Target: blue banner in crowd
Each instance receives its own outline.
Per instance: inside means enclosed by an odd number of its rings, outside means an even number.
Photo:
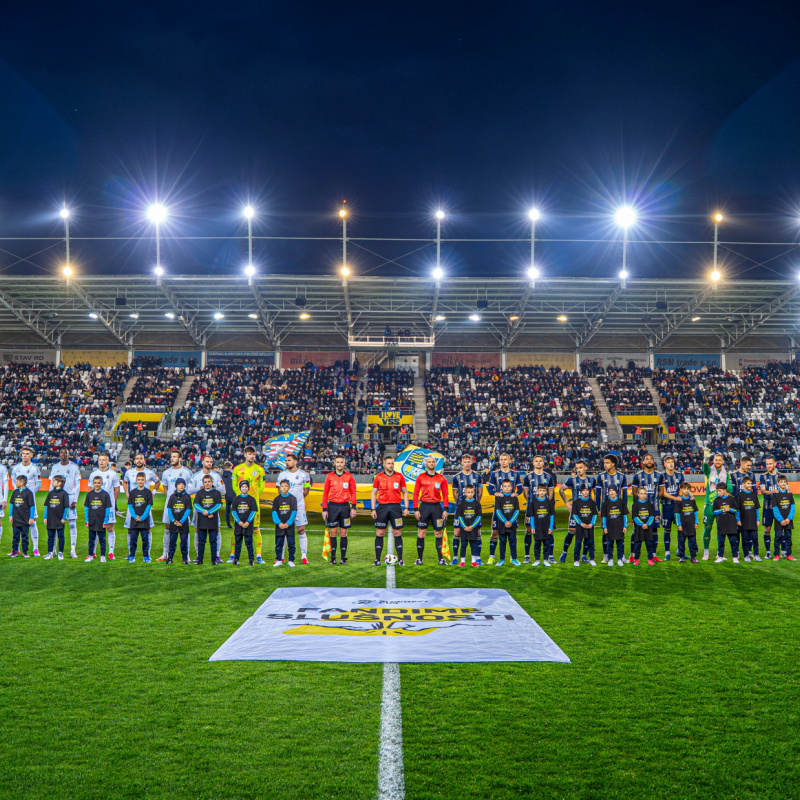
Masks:
[[[198,369],[201,365],[202,351],[174,350],[134,350],[134,358],[143,357],[149,357],[160,358],[162,366],[172,368],[185,368],[189,366],[189,359],[194,357]]]
[[[704,367],[710,368],[712,367],[721,368],[721,357],[719,353],[656,353],[654,356],[654,368],[659,369],[674,370],[679,368],[683,368],[689,370],[698,370]]]
[[[275,353],[266,351],[207,351],[207,365],[230,365],[253,366],[274,366],[275,362]]]

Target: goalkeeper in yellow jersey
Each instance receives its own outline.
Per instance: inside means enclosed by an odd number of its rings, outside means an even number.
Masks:
[[[256,556],[256,561],[259,565],[264,563],[261,552],[262,548],[262,537],[260,527],[260,508],[259,499],[264,489],[265,473],[264,468],[255,463],[256,455],[255,447],[247,446],[244,450],[245,461],[233,469],[233,485],[238,486],[243,481],[247,481],[249,485],[248,493],[255,499],[258,506],[255,518],[252,523],[253,533],[253,545]],[[231,555],[227,563],[233,563],[235,556],[235,537],[232,533],[231,548]]]

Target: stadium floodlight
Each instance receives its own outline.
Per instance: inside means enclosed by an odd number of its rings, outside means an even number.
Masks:
[[[516,321],[520,319],[519,315],[517,314],[513,314],[509,316],[509,321]]]
[[[539,277],[539,270],[535,266],[531,266],[528,270],[528,276],[530,279],[532,281]]]
[[[69,219],[70,215],[70,211],[69,210],[65,205],[59,212],[60,217],[65,220]]]
[[[245,268],[245,273],[248,277],[252,277],[255,273],[255,269],[253,265],[252,264],[248,264]]]
[[[342,266],[340,271],[342,275],[343,276],[345,277],[349,276],[350,272],[349,268],[346,266]]]
[[[254,313],[251,313],[247,316],[251,319],[257,320],[258,318],[258,314]]]
[[[443,276],[443,272],[441,268],[437,266],[438,267],[435,267],[432,273],[433,278],[438,281],[439,279],[440,281]]]
[[[98,320],[98,314],[94,312],[91,312],[88,314],[89,318],[96,320],[97,318]]]
[[[535,208],[531,208],[528,213],[529,218],[533,223],[539,220],[541,216],[539,209]]]
[[[299,315],[300,320],[306,320],[310,318],[310,314],[306,312],[304,312]]]
[[[716,269],[714,269],[711,273],[710,277],[713,282],[717,282],[719,281],[721,277],[721,273]]]
[[[435,212],[435,215],[436,219],[440,221],[444,219],[445,215],[444,211],[440,209]]]
[[[627,229],[635,223],[637,219],[637,214],[635,209],[627,204],[617,209],[615,213],[615,220],[618,226],[624,229]]]
[[[166,312],[164,316],[170,319],[174,319],[175,317],[175,313],[171,312]]]
[[[469,316],[470,321],[478,322],[481,320],[481,316],[477,313],[474,313]]]
[[[134,312],[130,314],[129,317],[135,320],[139,318],[139,314],[138,312]]]
[[[691,318],[691,322],[696,322],[701,320],[701,317],[699,316],[695,316]]]
[[[155,269],[154,267],[154,272],[157,277],[161,277],[164,273],[164,269],[160,265],[156,265]]]
[[[721,223],[724,219],[724,215],[720,212],[716,212],[713,217],[713,218],[716,224]]]
[[[149,206],[146,211],[146,216],[149,221],[155,225],[159,225],[166,221],[168,213],[166,208],[160,203],[156,202]]]
[[[216,320],[220,320],[224,318],[224,314],[222,312],[218,311],[214,313],[213,318]]]
[[[255,214],[255,210],[252,206],[248,204],[248,205],[244,207],[242,212],[244,217],[247,219],[252,219]]]
[[[347,215],[347,209],[343,208],[339,210],[338,214],[341,219],[345,219]]]
[[[557,321],[561,322],[565,322],[569,319],[568,318],[567,316],[562,314],[562,315],[557,316]]]
[[[619,278],[623,281],[627,280],[628,276],[629,278],[629,274],[626,269],[622,269],[619,273]]]
[[[68,265],[67,265],[63,267],[63,275],[68,278],[72,276],[73,272],[72,268]]]
[[[435,316],[434,321],[439,322],[445,321],[446,317],[440,314]]]

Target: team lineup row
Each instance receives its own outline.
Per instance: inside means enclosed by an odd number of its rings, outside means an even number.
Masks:
[[[89,534],[89,561],[94,560],[99,542],[100,560],[114,559],[116,502],[123,488],[129,505],[125,516],[129,562],[134,562],[140,537],[145,563],[151,562],[153,490],[165,490],[163,553],[157,560],[172,563],[179,545],[184,563],[189,563],[189,528],[194,527],[195,563],[203,563],[207,542],[212,564],[221,563],[221,514],[234,521],[229,562],[238,564],[244,544],[251,564],[263,564],[259,498],[265,486],[265,472],[255,461],[255,449],[245,448],[245,461],[232,471],[240,493],[226,500],[225,486],[210,457],[204,458],[202,469],[194,474],[182,465],[179,452],[172,452],[169,466],[158,479],[140,454],[121,480],[104,455],[91,477],[82,512]],[[649,564],[657,564],[658,531],[663,530],[665,561],[670,559],[672,525],[678,530],[678,560],[697,561],[698,508],[689,484],[683,483],[670,455],[664,459],[665,473],[658,473],[651,455],[630,481],[618,469],[614,454],[604,458],[604,472],[595,478],[587,475],[585,462],[577,461],[576,473],[557,488],[570,515],[560,561],[564,563],[574,538],[574,565],[585,561],[595,566],[595,527],[600,519],[604,563],[624,565],[624,540],[631,526],[629,562],[638,564],[643,542]],[[737,470],[729,474],[719,453],[705,465],[706,493],[703,520],[703,560],[708,560],[712,526],[717,523],[717,562],[725,561],[725,545],[729,542],[734,563],[738,563],[740,541],[747,561],[760,561],[758,531],[762,527],[766,558],[772,558],[772,530],[775,526],[775,560],[792,556],[794,500],[785,477],[778,474],[771,458],[759,480],[750,470],[751,460],[744,455]],[[543,458],[536,456],[531,474],[510,469],[510,456],[502,453],[484,488],[494,497],[488,564],[504,565],[507,549],[512,565],[518,565],[517,530],[524,510],[526,564],[534,547],[534,565],[554,563],[555,477],[544,469]],[[416,566],[422,564],[428,527],[434,528],[438,563],[465,565],[468,545],[473,566],[481,566],[482,476],[473,470],[473,457],[464,455],[461,470],[451,481],[455,508],[452,555],[445,530],[451,500],[446,478],[436,471],[436,458],[430,455],[414,484],[413,505],[418,530]],[[279,491],[270,511],[276,532],[275,567],[286,561],[293,567],[298,538],[302,563],[308,564],[305,501],[312,479],[290,454],[275,484]],[[44,502],[44,520],[48,535],[47,559],[63,559],[65,526],[70,528],[71,557],[76,558],[78,503],[81,475],[64,448],[51,472],[52,487]],[[11,557],[27,556],[31,538],[34,557],[39,555],[35,494],[41,485],[37,466],[31,463],[32,452],[25,447],[10,476],[16,487],[8,498],[8,477],[0,466],[0,509],[11,506],[13,541]],[[395,553],[386,557],[403,565],[402,519],[411,509],[405,477],[394,469],[394,459],[386,456],[383,471],[374,477],[370,513],[375,522],[375,565],[381,564],[386,530],[392,528]],[[347,563],[347,532],[356,513],[356,484],[342,455],[335,457],[334,470],[326,476],[322,504],[326,533],[323,554],[336,564],[338,543],[340,563]],[[628,487],[636,491],[629,510]]]

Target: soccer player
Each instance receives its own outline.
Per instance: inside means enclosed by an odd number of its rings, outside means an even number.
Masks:
[[[575,529],[574,566],[580,566],[579,558],[583,541],[586,540],[590,566],[596,566],[595,556],[594,527],[598,514],[597,505],[591,497],[589,487],[584,484],[577,499],[572,504],[572,515],[574,519]]]
[[[587,462],[581,459],[575,463],[576,474],[569,477],[558,489],[560,495],[567,509],[569,515],[568,530],[564,541],[562,553],[559,560],[563,564],[566,560],[569,546],[575,535],[575,525],[572,513],[572,504],[579,496],[584,484],[590,488],[590,495],[596,492],[596,478],[587,475]],[[566,496],[566,489],[570,489],[570,501]],[[586,558],[586,551],[584,550],[583,558]]]
[[[655,469],[655,461],[652,455],[648,454],[642,458],[642,469],[634,474],[631,481],[631,485],[638,496],[638,487],[642,486],[646,488],[648,500],[652,503],[655,517],[651,530],[653,538],[653,552],[657,553],[658,543],[658,530],[660,522],[659,507],[660,488],[663,482],[662,476]],[[655,555],[654,560],[660,563],[661,559]],[[666,543],[664,551],[668,550]],[[603,561],[607,561],[605,555]]]
[[[778,475],[778,491],[772,495],[772,507],[776,529],[776,542],[774,560],[778,561],[783,553],[787,560],[793,561],[797,560],[792,554],[792,534],[795,506],[793,494],[789,491],[788,478],[783,475]]]
[[[618,457],[612,453],[608,453],[603,460],[604,472],[599,474],[596,481],[595,494],[595,505],[601,509],[604,502],[608,497],[610,488],[614,488],[619,498],[621,498],[627,509],[628,503],[628,488],[627,479],[625,475],[617,471]],[[607,563],[608,550],[607,541],[603,536],[604,563]],[[634,562],[634,556],[632,550],[628,562]]]
[[[614,566],[614,544],[616,541],[617,561],[617,566],[624,566],[624,541],[628,524],[628,510],[627,505],[617,493],[616,489],[612,487],[608,490],[608,495],[600,510],[600,514],[603,533],[608,544],[608,566]]]
[[[523,473],[510,469],[511,459],[510,455],[506,453],[501,453],[498,459],[499,463],[499,469],[490,473],[487,483],[487,490],[491,497],[502,497],[502,481],[506,479],[511,480],[515,495],[521,494],[523,489]],[[495,555],[498,539],[497,515],[493,513],[492,520],[492,527],[489,546],[489,557],[486,563],[495,564]]]
[[[457,505],[455,513],[455,523],[461,532],[460,540],[460,561],[459,566],[464,567],[467,545],[469,541],[471,553],[471,562],[473,567],[480,566],[482,510],[481,503],[475,498],[476,488],[475,484],[467,484],[464,488],[464,497]]]
[[[256,505],[256,514],[251,527],[252,542],[255,554],[255,559],[258,564],[264,564],[262,553],[262,535],[260,527],[261,520],[260,503],[260,498],[265,486],[265,471],[262,466],[256,463],[256,451],[254,447],[247,445],[244,450],[244,462],[235,467],[232,473],[234,487],[239,486],[243,480],[248,482],[250,496],[254,498]],[[232,536],[232,553],[229,562],[233,559],[233,552],[235,545],[235,530]]]
[[[514,486],[510,478],[504,478],[501,484],[501,494],[495,496],[495,509],[494,513],[500,546],[500,557],[496,566],[504,566],[505,560],[506,545],[508,544],[513,565],[519,567],[520,563],[517,558],[517,522],[519,515],[519,499]]]
[[[663,458],[664,472],[661,476],[659,491],[661,503],[661,522],[664,533],[665,561],[670,561],[671,533],[672,527],[675,522],[675,510],[679,495],[682,478],[675,470],[675,460],[672,455],[668,455]]]
[[[166,563],[172,565],[178,540],[180,536],[180,547],[184,566],[189,564],[189,544],[190,522],[193,510],[192,496],[186,491],[187,483],[184,478],[178,478],[175,482],[175,489],[167,503],[170,537],[168,556]]]
[[[121,491],[119,475],[113,465],[109,464],[109,456],[105,453],[101,453],[98,457],[98,468],[91,472],[88,482],[89,486],[93,486],[94,477],[99,476],[102,481],[102,487],[111,497],[113,509],[116,512],[117,499]],[[108,560],[115,560],[114,552],[115,544],[115,526],[116,513],[111,517],[111,522],[106,526],[108,534]],[[77,554],[73,552],[70,558],[77,558]]]
[[[730,478],[724,465],[724,458],[721,453],[716,453],[710,463],[705,461],[702,468],[705,476],[706,487],[703,520],[704,527],[703,538],[704,554],[702,558],[704,561],[709,559],[710,536],[715,517],[713,509],[713,503],[716,498],[718,486],[722,484],[726,486],[727,494],[732,491]],[[711,451],[706,451],[709,455]]]
[[[27,486],[27,478],[23,473],[15,478],[16,487],[12,493],[9,502],[12,512],[12,550],[9,554],[13,559],[21,554],[24,558],[28,558],[29,540],[30,531],[34,529],[37,513],[34,493]],[[20,544],[23,549],[20,554]]]
[[[170,521],[168,511],[169,500],[176,490],[176,482],[181,478],[186,486],[192,478],[192,473],[187,467],[183,466],[179,450],[173,450],[170,454],[170,466],[162,473],[157,489],[165,490],[165,504],[162,516],[162,521],[164,525],[163,544],[163,552],[157,561],[167,561],[169,557],[170,541]]]
[[[277,488],[282,480],[288,480],[290,491],[297,501],[297,513],[295,519],[295,524],[299,541],[302,564],[308,564],[307,553],[307,537],[304,529],[308,523],[305,505],[305,498],[309,493],[312,483],[311,476],[305,471],[299,468],[297,456],[289,453],[286,457],[286,469],[279,474],[276,484]]]
[[[655,547],[653,535],[653,527],[655,523],[655,509],[652,501],[648,496],[647,487],[641,484],[637,491],[637,495],[632,504],[631,515],[634,527],[632,546],[632,556],[634,565],[640,565],[641,543],[645,543],[649,565],[655,566]]]
[[[765,549],[765,555],[766,559],[771,559],[771,532],[774,520],[772,505],[772,497],[778,490],[778,474],[775,460],[772,456],[768,456],[765,461],[766,471],[760,476],[758,485],[760,493],[764,496],[763,505],[763,538]]]
[[[374,477],[371,495],[371,516],[375,520],[376,538],[376,554],[378,550],[377,540],[384,538],[387,527],[391,527],[393,532],[395,552],[398,558],[398,566],[404,566],[403,555],[403,542],[402,538],[403,516],[408,511],[408,491],[404,476],[394,470],[394,460],[392,456],[388,455],[383,458],[383,470]]]
[[[52,560],[56,554],[56,538],[58,542],[58,560],[63,560],[63,554],[65,541],[64,532],[64,524],[67,520],[70,509],[70,497],[64,489],[65,480],[63,475],[51,475],[52,488],[45,498],[44,507],[44,521],[48,539],[48,551],[43,560]]]
[[[425,460],[425,471],[416,478],[413,496],[414,513],[418,523],[417,558],[414,565],[422,565],[426,535],[429,524],[433,524],[439,565],[447,564],[442,554],[443,530],[448,515],[449,503],[448,485],[444,476],[436,471],[436,456],[430,455]],[[376,537],[376,564],[380,564],[380,554]]]
[[[472,500],[480,504],[483,490],[481,475],[473,470],[474,458],[471,454],[465,453],[461,457],[461,471],[452,480],[452,491],[455,504],[459,504],[466,499],[466,486],[473,486],[474,490]],[[459,524],[460,516],[456,513],[454,519],[453,542],[453,556],[451,564],[457,565],[460,546],[460,528]],[[463,554],[464,556],[467,548],[463,547]],[[463,567],[463,556],[460,562]]]
[[[699,523],[697,502],[691,493],[691,485],[687,482],[681,482],[679,498],[675,506],[678,535],[678,555],[679,563],[684,563],[686,559],[686,543],[688,542],[691,563],[698,563],[697,556],[698,551],[696,535]]]
[[[533,471],[525,475],[523,481],[523,493],[526,503],[526,513],[525,517],[526,527],[526,532],[524,540],[525,554],[524,563],[530,563],[530,552],[532,540],[531,519],[530,507],[539,485],[544,485],[547,489],[547,497],[554,502],[555,488],[556,482],[554,476],[544,470],[544,458],[537,454],[533,459]],[[552,563],[554,561],[553,552],[554,541],[548,538],[543,557]]]
[[[210,477],[212,482],[211,488],[217,490],[223,497],[225,489],[221,475],[213,469],[213,458],[208,454],[202,457],[201,470],[194,474],[186,490],[193,496],[204,488],[204,480],[206,476]],[[198,511],[196,496],[194,502],[194,515],[193,524],[195,528],[195,549],[198,554],[199,538]],[[221,547],[221,536],[214,540],[217,546],[211,550],[212,564],[222,563],[219,555]],[[210,535],[207,531],[206,538],[211,541]],[[207,527],[203,529],[208,531]]]
[[[275,526],[275,558],[274,567],[281,567],[283,559],[284,546],[288,547],[288,567],[294,567],[295,547],[295,522],[297,515],[297,497],[291,493],[291,486],[288,479],[284,479],[278,482],[279,495],[274,498],[272,505],[272,519]]]
[[[760,504],[757,491],[754,487],[754,479],[748,476],[741,481],[741,489],[736,497],[739,510],[739,525],[742,536],[742,546],[745,562],[751,562],[751,560],[761,561],[758,551],[758,527],[760,523]]]
[[[216,554],[218,551],[218,540],[220,525],[219,512],[223,504],[222,492],[214,486],[214,476],[210,474],[202,474],[202,487],[194,494],[194,509],[196,517],[197,547],[197,557],[194,563],[199,565],[203,563],[206,543],[208,539],[212,566],[222,562]],[[203,467],[207,467],[203,458]],[[193,481],[198,476],[194,475]]]
[[[5,512],[8,505],[9,479],[9,474],[6,465],[0,463],[0,540],[2,537],[2,521],[5,516]]]
[[[545,566],[550,567],[552,562],[547,558],[548,542],[555,526],[555,513],[554,502],[548,495],[548,486],[541,482],[536,488],[536,494],[528,499],[527,511],[529,516],[526,525],[532,530],[534,541],[534,552],[535,560],[532,566],[539,566],[541,557]],[[526,557],[526,564],[530,559]]]
[[[139,535],[141,534],[142,542],[143,562],[146,564],[151,563],[150,549],[151,551],[153,521],[152,516],[153,496],[150,488],[145,485],[149,478],[143,470],[136,477],[136,485],[128,494],[128,519],[127,523],[129,548],[128,563],[134,563]]]
[[[11,479],[14,484],[18,486],[16,479],[21,475],[26,478],[26,489],[34,496],[34,506],[36,494],[41,487],[41,480],[39,468],[36,464],[32,463],[33,451],[29,446],[23,446],[20,451],[21,459],[21,463],[14,465],[11,471]],[[33,548],[32,556],[37,557],[40,555],[38,549],[38,529],[36,521],[37,517],[33,515],[34,521],[30,529],[30,536],[32,540]],[[27,547],[24,555],[27,557]]]
[[[242,480],[239,484],[240,493],[233,502],[232,513],[235,522],[234,533],[235,540],[234,547],[234,565],[239,565],[242,544],[244,540],[247,548],[250,567],[254,565],[253,527],[258,511],[257,501],[249,494],[250,486],[248,480]]]
[[[50,472],[50,478],[59,475],[64,478],[62,489],[69,495],[68,520],[70,531],[71,554],[76,554],[77,538],[77,508],[80,492],[80,483],[81,479],[79,467],[74,462],[70,462],[68,449],[62,447],[59,453],[59,462],[53,466]]]
[[[743,490],[743,484],[745,480],[749,478],[754,485],[756,484],[756,477],[752,471],[752,458],[748,455],[742,455],[739,468],[733,472],[731,476],[732,488],[732,493],[737,497]]]
[[[739,517],[739,509],[734,496],[728,493],[726,482],[722,482],[717,485],[716,496],[712,505],[712,510],[717,522],[718,553],[714,563],[720,563],[728,559],[724,558],[726,536],[730,541],[733,563],[739,564],[739,533],[738,529]]]
[[[346,461],[344,456],[339,454],[334,459],[334,471],[327,475],[324,483],[322,501],[322,515],[324,523],[329,532],[331,549],[331,564],[336,564],[337,537],[341,534],[341,563],[347,565],[347,536],[351,521],[356,515],[357,494],[355,480],[351,473],[345,471]]]
[[[99,538],[101,554],[100,561],[105,563],[106,547],[106,534],[107,526],[114,513],[113,507],[110,496],[102,487],[102,479],[98,476],[94,476],[92,483],[92,487],[84,498],[84,517],[89,533],[89,543],[88,554],[84,561],[88,563],[94,559],[97,539]]]

